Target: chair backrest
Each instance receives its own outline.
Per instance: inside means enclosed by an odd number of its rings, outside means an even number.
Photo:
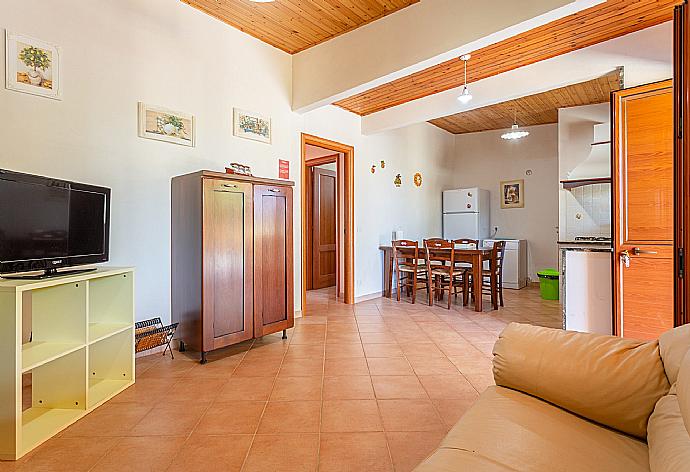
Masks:
[[[452,241],[454,245],[459,246],[469,246],[473,248],[474,249],[478,248],[479,241],[474,239],[468,239],[462,238],[464,239],[457,239]]]
[[[392,241],[393,253],[393,258],[396,265],[405,264],[408,259],[414,259],[416,264],[419,257],[419,245],[418,241],[406,240],[396,240]]]
[[[499,272],[502,272],[502,265],[505,253],[505,247],[506,241],[494,241],[493,246],[492,258],[495,258],[496,262],[496,267]]]
[[[424,244],[426,255],[426,261],[429,268],[433,263],[437,263],[434,265],[444,265],[448,262],[454,262],[455,246],[453,242],[437,238],[433,238],[431,239],[425,239]],[[453,264],[451,263],[448,267],[449,272],[452,276],[453,268]]]

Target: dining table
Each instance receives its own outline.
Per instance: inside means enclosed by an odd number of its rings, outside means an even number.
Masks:
[[[490,281],[493,288],[496,284],[496,261],[491,257],[492,253],[492,248],[466,248],[455,248],[454,253],[454,263],[467,263],[471,265],[472,283],[474,298],[474,303],[475,311],[479,312],[483,311],[482,294],[482,286],[484,262],[488,261],[490,269]],[[378,248],[383,252],[384,258],[384,278],[383,295],[388,298],[392,298],[393,274],[394,270],[393,263],[393,248],[389,245],[382,245]],[[492,304],[494,309],[498,309],[497,299],[495,290],[492,290]]]

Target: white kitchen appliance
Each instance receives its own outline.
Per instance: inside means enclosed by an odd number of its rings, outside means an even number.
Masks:
[[[490,225],[490,208],[489,191],[477,188],[461,189],[443,191],[443,238],[449,240],[464,238],[480,240],[489,237]]]
[[[523,239],[487,239],[482,242],[483,247],[493,247],[494,241],[505,241],[505,249],[503,263],[503,287],[510,289],[519,289],[524,288],[527,284],[527,241]]]
[[[565,329],[571,330],[609,335],[613,334],[611,263],[611,252],[604,250],[591,250],[590,248],[562,247],[563,255],[562,259],[565,266],[562,276],[562,282],[564,290]]]

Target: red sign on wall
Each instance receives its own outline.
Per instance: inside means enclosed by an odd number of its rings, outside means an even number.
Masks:
[[[279,159],[278,163],[279,165],[279,178],[284,179],[289,179],[289,161],[285,160]]]

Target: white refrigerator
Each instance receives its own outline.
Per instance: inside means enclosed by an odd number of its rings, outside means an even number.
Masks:
[[[449,240],[464,238],[482,240],[489,237],[490,229],[490,205],[489,192],[483,189],[475,188],[461,189],[443,191],[443,238]]]

